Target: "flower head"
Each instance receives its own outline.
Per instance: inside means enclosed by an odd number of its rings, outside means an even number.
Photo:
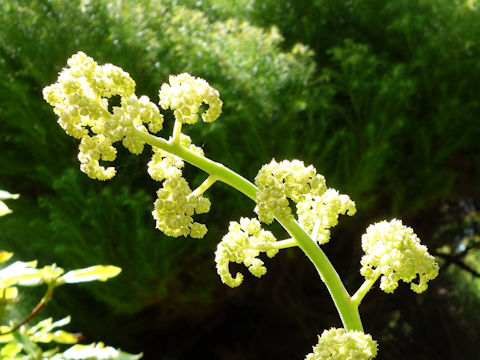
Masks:
[[[91,58],[79,51],[67,61],[69,67],[63,69],[60,74],[56,83],[46,87],[43,91],[44,98],[53,108],[55,113],[58,117],[58,122],[67,134],[81,140],[79,159],[81,163],[81,170],[91,177],[102,180],[107,180],[115,175],[115,170],[112,166],[106,169],[99,164],[99,160],[106,161],[114,161],[116,152],[112,144],[123,139],[123,145],[133,153],[138,154],[143,150],[144,142],[135,133],[134,128],[147,132],[146,127],[142,124],[147,124],[150,132],[158,132],[163,126],[163,117],[159,112],[158,107],[145,96],[138,98],[134,95],[135,83],[128,73],[111,64],[99,65]],[[108,99],[116,95],[121,97],[121,107],[114,106],[110,113]]]
[[[322,175],[317,174],[315,169],[312,165],[305,167],[303,162],[298,160],[289,161],[285,160],[279,163],[273,160],[269,164],[263,165],[255,179],[255,183],[258,188],[255,211],[258,215],[260,220],[268,224],[273,221],[274,216],[281,218],[288,218],[293,217],[289,205],[288,198],[297,203],[304,200],[307,194],[314,195],[321,195],[326,189],[325,179]]]
[[[176,237],[189,235],[195,238],[201,238],[206,234],[207,230],[205,225],[193,222],[192,215],[196,213],[198,214],[208,212],[210,208],[210,201],[206,198],[202,196],[194,196],[186,180],[183,177],[177,176],[165,180],[162,188],[157,191],[157,199],[154,204],[153,216],[156,221],[156,227],[167,235]]]
[[[372,279],[377,277],[379,272],[382,275],[380,288],[388,293],[393,292],[398,286],[398,281],[401,280],[411,284],[411,289],[416,292],[421,293],[427,289],[427,282],[435,278],[438,274],[439,268],[433,256],[429,254],[426,247],[420,244],[420,240],[410,227],[404,226],[400,220],[394,219],[390,222],[384,221],[369,226],[366,233],[362,237],[362,247],[365,253],[361,261],[362,266],[361,273],[367,279]],[[412,282],[418,277],[418,284]]]
[[[340,214],[352,216],[356,213],[355,203],[346,195],[340,194],[334,189],[329,188],[321,195],[306,195],[304,199],[297,204],[297,212],[299,222],[306,231],[311,234],[314,240],[321,244],[328,242],[330,238],[330,229],[338,224],[338,218]]]
[[[276,240],[272,233],[261,228],[260,222],[256,219],[241,218],[240,223],[236,222],[230,222],[229,231],[218,245],[215,254],[215,259],[217,271],[223,283],[231,287],[237,287],[243,282],[243,274],[237,273],[234,279],[229,271],[229,262],[243,263],[254,276],[259,277],[265,274],[267,270],[262,260],[257,258],[261,251],[266,251],[267,256],[272,257],[279,251],[269,247],[269,244],[273,244]]]
[[[377,353],[377,343],[373,340],[371,336],[360,331],[348,331],[342,328],[340,329],[331,328],[333,329],[323,331],[322,335],[319,338],[318,344],[313,347],[313,352],[307,355],[305,360],[369,360],[374,358]]]
[[[223,103],[220,99],[218,91],[210,86],[205,80],[193,77],[187,73],[183,73],[178,75],[169,77],[169,84],[163,84],[159,92],[160,104],[163,109],[173,109],[176,120],[182,123],[195,124],[198,120],[198,115],[202,102],[210,106],[201,116],[204,122],[213,122],[218,118],[221,112]]]

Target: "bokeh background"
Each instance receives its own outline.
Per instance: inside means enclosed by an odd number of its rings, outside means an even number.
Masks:
[[[203,78],[219,90],[225,109],[216,123],[185,127],[185,132],[213,159],[252,179],[264,162],[297,158],[315,166],[327,179],[327,184],[352,197],[360,211],[352,218],[343,217],[324,249],[352,294],[360,285],[361,236],[370,222],[398,217],[414,229],[442,265],[440,275],[423,295],[416,295],[404,284],[391,296],[374,287],[360,308],[365,329],[380,343],[379,359],[475,359],[480,351],[480,4],[479,0],[261,0],[116,0],[1,0],[0,9],[0,188],[22,194],[19,200],[9,203],[15,213],[0,219],[0,247],[14,252],[19,260],[38,258],[41,265],[54,262],[68,270],[102,263],[122,266],[123,274],[107,283],[60,288],[43,315],[73,316],[70,331],[81,331],[88,342],[100,340],[130,352],[144,352],[144,360],[204,359],[303,359],[325,328],[342,326],[327,292],[311,264],[298,249],[285,250],[267,263],[268,273],[261,280],[248,276],[240,288],[230,289],[221,284],[216,273],[213,254],[230,221],[253,215],[253,203],[222,184],[216,184],[207,194],[213,203],[211,212],[201,217],[210,229],[205,239],[169,238],[156,230],[150,214],[158,185],[145,172],[151,151],[134,156],[119,148],[116,177],[107,183],[92,180],[78,170],[77,141],[62,132],[50,107],[42,99],[42,88],[54,82],[69,56],[81,49],[100,63],[114,63],[130,73],[137,84],[136,93],[158,101],[158,90],[169,74],[187,72]],[[189,167],[185,177],[197,185],[205,176]],[[27,295],[23,300],[25,313],[37,299]],[[173,122],[167,113],[166,137]]]

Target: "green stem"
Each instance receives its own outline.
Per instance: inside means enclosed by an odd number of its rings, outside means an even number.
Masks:
[[[182,125],[181,121],[175,120],[173,132],[172,136],[174,144],[175,143],[180,143],[180,137],[181,133]]]
[[[18,324],[14,326],[6,332],[0,333],[0,337],[1,336],[17,331],[20,327],[24,325],[30,321],[44,308],[47,303],[51,300],[53,292],[55,288],[55,285],[48,285],[47,291],[39,302],[27,317],[24,319]]]
[[[344,286],[338,274],[326,255],[297,222],[292,218],[288,219],[277,219],[282,226],[287,230],[292,237],[296,239],[300,247],[315,266],[322,280],[325,284],[334,302],[342,321],[343,325],[346,330],[355,330],[364,331],[358,310],[358,306],[352,303],[351,298]]]
[[[366,279],[359,289],[357,291],[352,297],[351,299],[353,304],[358,307],[364,297],[368,292],[379,277],[381,274],[379,270],[377,268],[377,270],[374,277],[370,279]]]
[[[137,129],[135,129],[136,135],[142,139],[147,143],[168,152],[181,158],[185,161],[193,165],[211,175],[215,175],[218,181],[221,181],[241,192],[255,201],[255,199],[257,188],[246,179],[236,173],[223,165],[198,154],[176,143],[168,141]]]
[[[205,181],[193,191],[191,195],[197,197],[201,195],[207,191],[217,180],[217,176],[215,175],[209,175]]]
[[[352,303],[350,296],[344,286],[339,276],[325,254],[296,221],[292,218],[290,219],[277,219],[280,223],[314,264],[322,279],[326,285],[332,297],[341,318],[343,324],[346,330],[358,330],[363,331],[362,325],[358,311],[358,306]],[[248,180],[221,164],[213,161],[175,143],[167,141],[140,130],[136,130],[136,135],[151,145],[160,148],[177,156],[211,175],[215,175],[217,179],[231,186],[250,198],[255,201],[257,187]]]
[[[272,248],[277,249],[284,249],[296,246],[298,246],[298,242],[293,238],[289,238],[291,239],[287,239],[279,241],[274,242],[271,246]]]
[[[284,249],[293,247],[298,246],[298,242],[294,239],[293,238],[289,238],[289,239],[282,240],[280,241],[276,241],[272,243],[261,243],[257,244],[254,248],[258,250],[265,251],[267,251],[273,249]]]

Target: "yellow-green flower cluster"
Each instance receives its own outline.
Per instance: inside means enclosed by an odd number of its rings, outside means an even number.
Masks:
[[[161,181],[182,175],[181,169],[184,167],[184,163],[182,159],[158,148],[154,147],[153,148],[154,153],[151,160],[148,164],[148,172],[154,180]],[[191,139],[188,135],[180,134],[180,142],[181,146],[185,147],[201,156],[205,156],[202,148],[198,147],[191,143]]]
[[[398,286],[398,281],[401,280],[411,284],[411,289],[417,293],[421,293],[427,289],[427,282],[435,278],[438,274],[439,268],[433,256],[429,254],[426,247],[420,244],[420,240],[410,227],[404,226],[400,220],[394,219],[390,222],[384,221],[369,226],[366,232],[362,237],[362,247],[365,253],[361,261],[362,266],[361,273],[366,279],[376,279],[381,274],[382,276],[380,285],[381,289],[388,293],[392,293]],[[411,282],[418,278],[418,284]]]
[[[326,191],[326,185],[324,177],[316,172],[315,168],[311,165],[306,168],[302,161],[296,160],[290,161],[284,160],[279,163],[273,160],[269,164],[263,165],[255,179],[255,183],[258,188],[256,196],[256,204],[255,211],[258,215],[260,220],[268,224],[272,222],[274,217],[283,218],[288,218],[293,217],[289,205],[288,198],[297,203],[304,200],[307,194],[320,196]]]
[[[156,221],[156,227],[167,235],[176,237],[189,235],[195,238],[203,238],[207,231],[206,225],[193,222],[192,215],[195,213],[199,214],[208,212],[210,208],[210,201],[202,196],[197,196],[193,194],[187,182],[182,176],[181,170],[184,166],[184,162],[178,157],[162,150],[154,147],[154,153],[151,160],[148,164],[148,171],[151,177],[158,181],[164,181],[162,188],[157,191],[157,199],[154,204],[153,216]],[[180,145],[202,156],[204,155],[203,150],[191,143],[191,139],[187,135],[181,134],[180,139]]]
[[[192,124],[198,122],[198,113],[203,102],[210,106],[201,116],[204,122],[213,122],[218,118],[221,112],[223,103],[220,99],[218,91],[210,86],[205,80],[193,77],[187,73],[183,73],[178,75],[169,77],[169,84],[163,84],[159,92],[160,102],[160,106],[164,109],[173,109],[176,120],[182,123]]]
[[[371,336],[360,331],[347,331],[343,328],[339,329],[332,328],[332,329],[323,331],[322,335],[319,338],[318,344],[313,347],[313,352],[307,355],[305,360],[369,360],[374,358],[377,353],[377,343],[373,340]]]
[[[269,246],[277,240],[271,232],[262,229],[260,223],[257,219],[241,218],[240,223],[236,222],[230,222],[229,231],[218,245],[215,254],[216,269],[223,283],[231,287],[237,287],[243,282],[243,275],[239,273],[233,278],[229,270],[229,262],[243,263],[254,276],[260,277],[266,273],[266,268],[263,261],[256,257],[264,250],[269,258],[273,257],[279,250]]]
[[[156,227],[167,235],[176,237],[189,235],[195,238],[201,238],[206,234],[207,230],[206,226],[193,221],[192,216],[195,213],[199,214],[208,212],[210,208],[210,201],[202,196],[195,196],[192,192],[186,180],[181,175],[164,180],[163,187],[156,192],[158,197],[154,204],[153,216],[156,221]]]
[[[128,74],[120,68],[111,64],[99,65],[91,58],[80,52],[68,59],[68,68],[64,68],[60,74],[56,83],[47,87],[43,91],[44,98],[53,107],[59,123],[66,133],[81,140],[79,159],[81,163],[81,170],[91,177],[101,180],[111,179],[115,174],[115,169],[111,167],[106,168],[100,165],[99,161],[113,161],[117,155],[111,144],[123,140],[123,145],[133,153],[138,154],[143,150],[144,142],[134,135],[134,127],[145,132],[144,123],[148,125],[149,131],[156,132],[162,128],[163,118],[155,104],[151,103],[148,97],[143,96],[138,99],[134,94],[135,83]],[[109,111],[108,99],[118,94],[121,98],[121,107],[113,107],[112,112]]]
[[[313,236],[313,240],[321,244],[328,242],[330,238],[330,229],[338,224],[338,218],[340,214],[353,216],[356,212],[355,203],[346,195],[340,194],[334,189],[329,188],[321,195],[315,195],[307,194],[303,200],[297,204],[297,213],[299,222],[306,231]]]

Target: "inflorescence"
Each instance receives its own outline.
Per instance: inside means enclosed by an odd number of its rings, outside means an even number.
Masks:
[[[103,167],[99,161],[113,161],[116,157],[115,143],[120,141],[131,153],[140,154],[151,134],[162,130],[163,116],[156,105],[146,96],[137,97],[134,92],[135,84],[128,73],[111,64],[100,65],[80,51],[68,60],[68,67],[62,70],[56,83],[45,88],[43,92],[45,100],[53,107],[59,123],[66,133],[80,140],[78,159],[82,171],[92,178],[103,180],[111,179],[116,174],[115,167]],[[244,277],[240,272],[233,277],[229,270],[229,262],[243,263],[254,276],[260,277],[268,271],[259,256],[264,251],[269,258],[275,256],[280,249],[299,245],[296,238],[278,241],[271,232],[263,229],[259,221],[269,224],[275,219],[291,223],[295,220],[316,244],[324,244],[330,240],[330,229],[338,224],[339,215],[354,215],[356,211],[355,203],[347,196],[327,187],[325,179],[312,165],[306,166],[299,160],[272,161],[261,168],[256,177],[255,211],[259,219],[240,218],[240,222],[231,221],[227,233],[218,245],[215,255],[216,268],[222,282],[231,287],[240,286]],[[215,171],[210,171],[208,179],[193,192],[182,174],[185,160],[163,149],[179,149],[200,161],[207,161],[201,148],[194,145],[189,137],[181,133],[182,124],[195,124],[200,118],[205,122],[213,122],[219,117],[223,105],[218,92],[204,80],[185,73],[169,77],[169,84],[162,84],[159,94],[159,105],[165,110],[169,109],[174,112],[175,123],[172,135],[167,141],[154,143],[163,148],[152,145],[153,155],[147,171],[154,180],[162,182],[152,213],[158,229],[170,236],[189,236],[202,239],[207,231],[206,226],[193,221],[192,215],[209,212],[211,202],[202,195],[218,178]],[[367,281],[352,298],[351,305],[358,306],[362,298],[381,275],[380,287],[387,292],[392,292],[398,287],[398,281],[410,282],[412,290],[422,293],[427,287],[427,282],[438,275],[438,265],[410,228],[395,219],[390,222],[383,221],[370,226],[362,238],[362,247],[365,253],[361,261],[361,273]],[[325,330],[311,353],[307,355],[306,360],[369,360],[376,356],[377,345],[368,334],[358,331],[339,329]],[[120,95],[120,106],[109,107],[109,97]]]
[[[420,244],[420,240],[410,227],[404,226],[400,220],[394,219],[390,222],[384,221],[369,226],[366,233],[362,237],[362,247],[365,253],[361,261],[362,266],[361,273],[366,279],[376,279],[380,274],[382,275],[380,285],[381,289],[388,293],[392,293],[398,286],[398,281],[401,280],[411,284],[411,289],[417,293],[421,293],[427,289],[427,282],[435,278],[438,274],[439,269],[434,257],[428,253],[426,246]],[[418,284],[411,282],[418,278]]]
[[[342,328],[340,329],[331,328],[333,329],[323,331],[322,335],[318,337],[318,344],[313,347],[313,352],[307,355],[305,360],[369,360],[374,358],[377,353],[377,343],[373,341],[371,336],[360,331],[348,331]]]
[[[155,133],[161,130],[163,125],[163,116],[156,105],[146,96],[137,97],[134,93],[135,83],[128,73],[111,64],[99,65],[91,58],[80,51],[68,60],[69,67],[62,70],[56,83],[45,88],[43,92],[45,100],[53,106],[55,114],[59,117],[58,122],[68,135],[80,139],[78,158],[80,162],[82,171],[92,178],[100,180],[110,180],[116,173],[115,167],[103,167],[99,161],[114,161],[118,152],[112,144],[120,141],[131,153],[138,154],[143,151],[145,142],[137,132]],[[211,202],[200,193],[194,193],[182,176],[183,160],[154,146],[154,154],[148,165],[148,171],[152,178],[158,181],[163,181],[163,187],[157,191],[158,197],[154,204],[153,216],[156,221],[156,227],[170,236],[190,236],[200,238],[208,232],[205,225],[194,222],[191,215],[209,212]],[[222,102],[217,91],[204,80],[185,73],[175,76],[170,76],[170,84],[163,84],[159,93],[161,108],[173,110],[179,130],[182,123],[194,124],[197,120],[202,104],[207,104],[208,108],[200,116],[206,122],[213,122],[219,117],[222,107]],[[202,149],[191,144],[191,139],[187,135],[179,134],[178,138],[169,138],[170,143],[178,141],[179,145],[203,157]],[[113,106],[109,111],[109,98],[116,95],[120,96],[120,106]]]

